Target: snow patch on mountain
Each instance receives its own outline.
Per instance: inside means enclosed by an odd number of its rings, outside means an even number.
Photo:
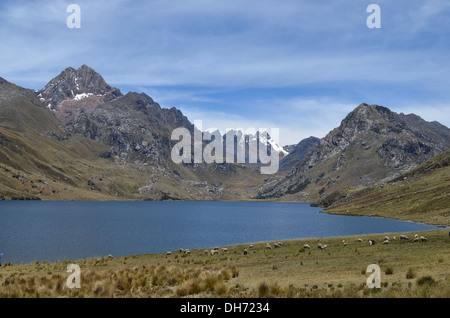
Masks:
[[[75,95],[74,100],[80,100],[93,95],[92,93],[83,93]]]

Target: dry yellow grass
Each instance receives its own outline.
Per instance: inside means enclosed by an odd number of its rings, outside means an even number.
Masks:
[[[122,297],[133,298],[198,297],[203,298],[226,297],[276,297],[280,298],[327,297],[435,297],[449,298],[450,294],[450,238],[446,229],[417,233],[427,237],[427,243],[413,242],[413,233],[408,233],[410,240],[398,240],[398,234],[388,234],[392,240],[386,245],[382,244],[385,235],[360,236],[363,242],[356,241],[360,237],[329,238],[283,241],[281,247],[275,248],[265,249],[266,242],[254,243],[252,249],[245,245],[228,246],[228,251],[212,255],[202,250],[191,250],[190,254],[173,251],[171,255],[161,254],[136,255],[123,257],[81,260],[50,263],[37,263],[4,266],[0,268],[0,297],[69,297],[102,298]],[[81,289],[69,289],[65,283],[70,274],[65,271],[71,262],[81,267]],[[365,272],[369,264],[378,264],[381,269],[381,288],[370,289],[365,285],[369,274]],[[317,249],[318,242],[328,245],[328,249]],[[373,247],[367,243],[370,238],[377,243]],[[311,249],[304,249],[303,244],[309,244]],[[347,247],[342,244],[343,238],[347,243]],[[244,248],[248,251],[246,256],[243,252]]]

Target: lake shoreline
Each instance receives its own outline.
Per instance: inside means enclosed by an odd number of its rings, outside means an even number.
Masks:
[[[409,222],[425,224],[433,226],[445,226],[446,228],[450,227],[450,221],[446,223],[436,223],[431,220],[416,220],[413,218],[401,218],[394,216],[388,216],[376,214],[349,212],[345,212],[335,208],[328,208],[318,205],[313,202],[309,202],[286,200],[261,199],[235,200],[146,200],[148,199],[141,200],[121,198],[116,200],[68,200],[53,200],[47,199],[31,200],[2,200],[5,201],[12,201],[55,202],[238,202],[248,202],[283,203],[300,203],[305,204],[322,209],[320,213],[332,214],[334,215],[357,216],[364,216],[376,218],[382,218],[395,220]]]
[[[4,206],[16,209],[2,214],[4,225],[8,223],[8,215],[15,221],[1,231],[5,237],[0,252],[7,252],[11,262],[53,261],[68,258],[88,258],[97,255],[133,255],[145,253],[158,253],[179,248],[201,248],[201,246],[225,246],[239,244],[243,242],[261,242],[310,238],[329,238],[355,235],[408,232],[409,228],[416,228],[421,231],[436,229],[435,225],[375,216],[370,217],[358,215],[358,217],[331,213],[319,207],[313,207],[308,203],[290,202],[240,201],[63,201],[12,202]],[[10,246],[6,239],[9,226],[17,229],[9,234],[15,238]],[[38,256],[24,257],[30,248]],[[21,217],[20,211],[25,206],[28,212]],[[57,252],[66,250],[69,254]],[[32,227],[24,230],[24,226]],[[36,243],[29,245],[27,241]],[[56,230],[50,231],[49,226]],[[67,236],[72,238],[67,242]],[[15,256],[14,249],[19,254]],[[212,225],[214,229],[208,230]],[[24,231],[22,235],[18,231]],[[332,231],[327,233],[328,228]]]

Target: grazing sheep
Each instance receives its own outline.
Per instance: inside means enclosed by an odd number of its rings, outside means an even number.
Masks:
[[[181,248],[179,250],[180,253],[184,252],[184,250],[185,249]]]
[[[279,248],[280,246],[278,243],[274,243],[274,248]]]
[[[323,247],[321,243],[318,243],[318,247],[319,249],[323,249]]]
[[[190,254],[191,253],[189,249],[185,249],[187,250],[184,250],[185,255],[186,254]]]
[[[420,236],[420,241],[422,242],[426,242],[427,240],[427,238],[423,236]]]
[[[343,241],[343,245],[346,246],[347,246],[347,243],[344,239]]]
[[[110,253],[108,256],[108,259],[113,259],[113,257]]]
[[[327,245],[323,245],[323,249],[327,249],[328,246]]]
[[[400,235],[400,239],[403,240],[409,240],[409,238],[408,237],[404,235]]]
[[[228,252],[228,248],[222,248],[221,251],[224,252]]]
[[[168,256],[170,256],[172,254],[169,250],[166,254]]]
[[[254,245],[252,244],[248,246],[249,249],[253,249],[254,247]]]
[[[375,241],[373,240],[369,240],[369,245],[375,245]]]
[[[360,238],[356,241],[361,242],[362,242],[364,241]]]
[[[217,252],[217,251],[213,249],[210,251],[211,255],[215,255]]]
[[[303,247],[306,249],[310,249],[310,246],[307,244],[306,243]]]
[[[387,236],[384,237],[385,242],[386,240],[389,241],[389,237]]]
[[[249,254],[248,253],[247,249],[244,249],[243,254],[245,255]]]
[[[266,249],[272,249],[272,248],[268,242],[266,245]]]
[[[277,242],[278,245],[281,246],[283,245],[282,242]]]
[[[205,255],[209,253],[208,250],[204,250],[204,253]]]
[[[387,240],[385,239],[383,243],[384,245],[389,244],[389,240]]]
[[[396,240],[396,236],[394,236],[393,239]]]
[[[413,240],[413,242],[419,242],[420,241],[419,237],[415,237]]]

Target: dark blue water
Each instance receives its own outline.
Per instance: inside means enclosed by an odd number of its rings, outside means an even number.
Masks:
[[[437,227],[417,223],[397,221],[389,219],[334,215],[319,213],[321,209],[302,203],[240,202],[158,202],[146,201],[124,202],[48,201],[0,201],[0,253],[4,253],[2,261],[16,264],[21,262],[71,260],[93,257],[103,257],[109,254],[116,256],[174,251],[180,248],[204,248],[242,243],[300,238],[340,236],[375,233],[401,232],[431,230]]]

